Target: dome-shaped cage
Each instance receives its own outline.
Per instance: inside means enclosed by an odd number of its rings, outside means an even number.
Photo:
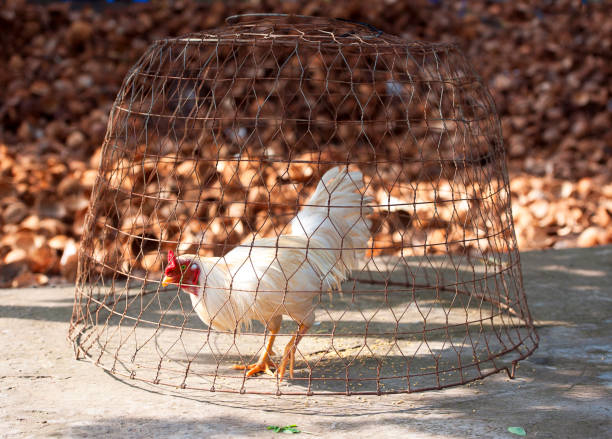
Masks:
[[[499,121],[489,92],[455,45],[407,42],[366,25],[334,19],[281,16],[241,18],[220,29],[155,42],[128,74],[113,107],[80,250],[75,302],[70,334],[78,354],[121,376],[182,388],[249,393],[308,394],[417,392],[466,383],[504,369],[508,371],[535,349],[538,340],[526,302],[512,220],[507,172]]]

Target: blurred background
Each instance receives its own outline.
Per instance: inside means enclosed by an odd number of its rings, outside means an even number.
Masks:
[[[531,2],[418,0],[409,2],[389,0],[233,1],[220,2],[202,1],[113,1],[61,2],[4,0],[0,12],[0,57],[5,65],[0,71],[0,288],[72,281],[76,275],[76,251],[99,161],[109,112],[126,73],[153,40],[221,26],[228,15],[253,12],[276,12],[343,18],[370,23],[386,32],[411,40],[457,42],[489,86],[499,111],[508,157],[516,232],[520,250],[612,244],[612,5],[605,1],[567,0]]]

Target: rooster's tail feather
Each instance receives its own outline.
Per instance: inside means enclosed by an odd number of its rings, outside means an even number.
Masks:
[[[358,171],[350,171],[346,168],[334,167],[325,173],[314,192],[306,204],[291,223],[292,235],[303,236],[318,243],[317,247],[326,247],[328,254],[322,259],[336,258],[336,262],[332,264],[334,270],[324,270],[329,272],[340,270],[345,272],[358,268],[357,263],[367,247],[370,236],[371,221],[366,217],[371,214],[373,210],[369,205],[373,198],[363,194],[364,183],[362,173]],[[321,268],[322,270],[330,264],[326,263]]]

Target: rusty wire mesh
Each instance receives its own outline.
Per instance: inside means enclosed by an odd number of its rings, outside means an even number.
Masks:
[[[174,387],[233,392],[285,394],[355,394],[415,392],[462,384],[511,367],[535,350],[538,340],[526,302],[512,220],[505,157],[499,123],[489,92],[456,46],[407,42],[361,23],[293,16],[232,18],[224,28],[153,43],[127,76],[112,109],[102,157],[79,254],[79,269],[70,334],[78,354],[119,375]],[[354,183],[348,190],[361,204],[338,206],[332,193],[321,207],[332,220],[319,227],[336,230],[334,245],[317,245],[312,234],[296,232],[292,219],[310,207],[309,200],[326,171],[335,169]],[[271,370],[278,369],[298,325],[307,330],[295,348],[294,377],[262,374],[247,377],[247,369],[235,370],[232,366],[256,363],[275,331],[277,352],[268,359]],[[161,286],[171,250],[179,256],[189,254],[207,267],[216,264],[224,285],[212,288],[212,275],[204,267],[191,288],[180,279]],[[250,309],[234,319],[234,328],[216,329],[214,310],[204,314],[193,299],[198,290],[209,297],[222,294],[224,308],[234,310],[237,296],[250,297]],[[337,228],[334,220],[346,212],[359,212],[356,223]],[[250,282],[233,278],[241,269],[231,264],[253,267]],[[231,255],[239,251],[247,255],[239,265]],[[340,273],[337,284],[328,281],[331,272]],[[280,315],[285,315],[278,332],[273,328]],[[290,309],[294,297],[301,305]],[[271,311],[261,311],[264,300]],[[347,248],[354,259],[347,263]]]

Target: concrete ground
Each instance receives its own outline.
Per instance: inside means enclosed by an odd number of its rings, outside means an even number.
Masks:
[[[314,437],[337,437],[494,438],[519,437],[507,432],[510,426],[521,426],[532,438],[612,438],[612,246],[594,248],[530,252],[522,255],[523,269],[529,304],[541,337],[540,346],[531,357],[521,363],[514,381],[502,372],[471,385],[418,394],[363,397],[354,396],[278,397],[175,391],[133,381],[120,380],[85,361],[76,361],[66,335],[72,308],[73,288],[69,287],[0,290],[0,345],[3,351],[0,366],[0,437],[36,437],[133,437],[208,438],[231,437],[276,437],[266,426],[297,424],[303,435]]]

